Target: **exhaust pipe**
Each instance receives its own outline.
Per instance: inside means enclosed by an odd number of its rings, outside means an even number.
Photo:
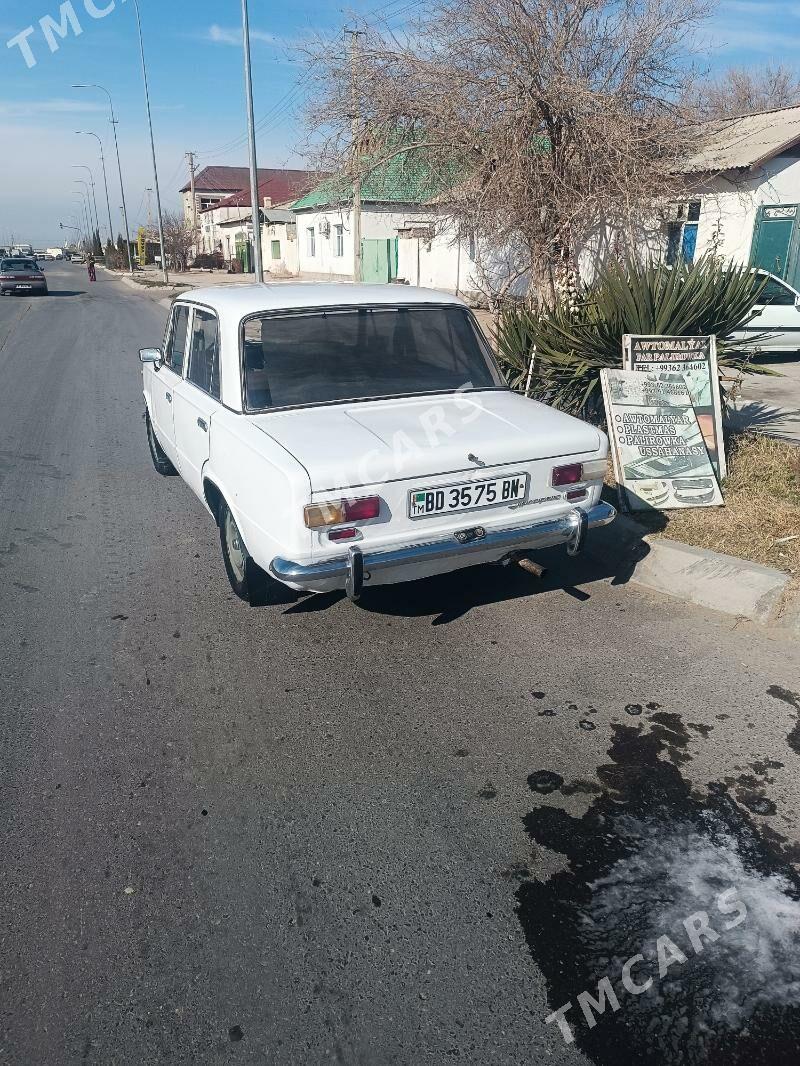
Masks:
[[[526,556],[521,556],[516,561],[523,570],[535,577],[540,578],[546,573],[546,569]]]
[[[499,561],[498,565],[505,566],[512,564],[517,564],[528,573],[538,578],[543,577],[547,569],[530,559],[524,552],[513,552],[508,555]]]

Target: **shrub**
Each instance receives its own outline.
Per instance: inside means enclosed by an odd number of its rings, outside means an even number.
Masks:
[[[519,306],[508,306],[501,312],[497,329],[497,352],[511,386],[524,391],[535,346],[530,395],[564,410],[593,419],[601,418],[603,406],[599,377],[601,368],[622,366],[622,338],[624,334],[688,336],[716,334],[719,365],[737,371],[750,369],[751,352],[731,335],[752,318],[753,305],[765,282],[757,280],[749,267],[726,266],[707,256],[692,265],[640,264],[631,259],[604,264],[593,282],[564,297],[551,308],[538,312]]]

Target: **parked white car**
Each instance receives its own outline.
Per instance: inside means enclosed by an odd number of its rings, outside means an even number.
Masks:
[[[759,283],[766,277],[766,284],[754,307],[755,315],[744,328],[733,335],[738,340],[752,340],[755,348],[766,353],[796,352],[800,354],[800,292],[779,277],[762,271],[755,271]]]
[[[507,560],[526,550],[564,543],[571,555],[580,551],[589,529],[612,522],[616,510],[600,499],[608,449],[607,437],[596,428],[509,390],[469,309],[454,296],[410,287],[289,284],[206,288],[184,294],[173,303],[163,348],[141,350],[147,433],[154,466],[161,475],[179,473],[217,521],[227,575],[236,594],[253,605],[268,602],[285,586],[318,592],[344,588],[356,600],[365,586],[407,581],[476,564]]]

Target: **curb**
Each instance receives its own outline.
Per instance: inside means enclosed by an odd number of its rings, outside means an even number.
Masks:
[[[788,590],[791,578],[785,572],[735,557],[692,546],[662,537],[650,537],[645,529],[629,518],[619,515],[611,525],[594,531],[587,545],[587,551],[615,573],[619,578],[671,597],[765,625],[785,627],[800,632],[800,604]]]
[[[158,297],[159,290],[139,283],[134,280],[127,275],[122,275],[108,269],[98,263],[98,268],[104,271],[114,280],[157,302],[159,306],[169,310],[176,296],[185,291],[189,291],[189,287],[183,286],[169,286],[170,295]]]

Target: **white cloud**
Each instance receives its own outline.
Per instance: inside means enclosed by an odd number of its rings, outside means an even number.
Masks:
[[[0,116],[4,118],[27,118],[39,115],[79,113],[89,113],[104,112],[108,109],[106,104],[60,98],[48,99],[50,100],[37,101],[23,100],[11,102],[0,102]]]
[[[223,27],[217,24],[211,24],[206,33],[204,39],[213,43],[228,45],[241,46],[242,42],[242,32],[240,28]],[[272,34],[262,31],[251,29],[250,33],[251,41],[256,41],[273,45],[280,44],[279,38]]]

